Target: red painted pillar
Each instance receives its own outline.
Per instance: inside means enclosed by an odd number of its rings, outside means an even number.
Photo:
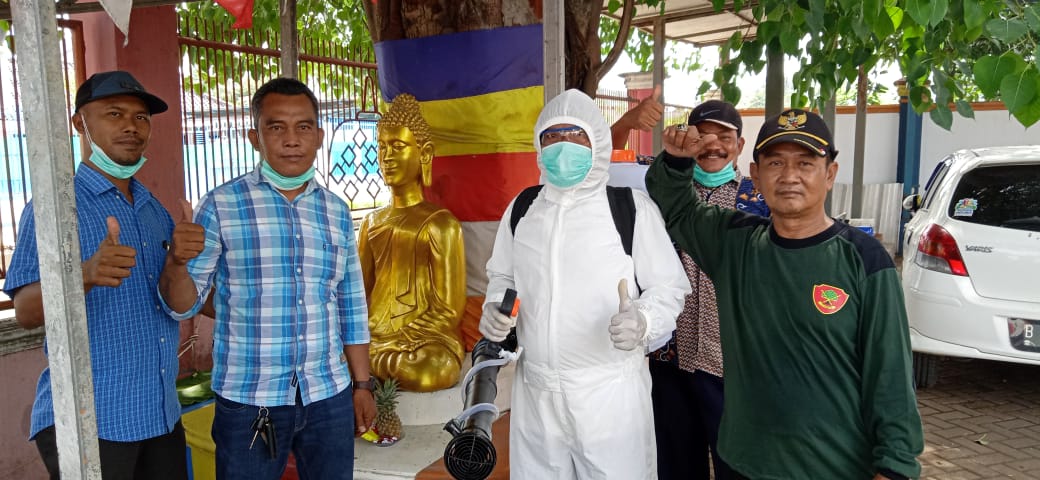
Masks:
[[[169,111],[153,116],[150,145],[144,155],[149,159],[136,176],[171,213],[177,219],[181,211],[177,200],[185,197],[181,118],[180,50],[177,41],[177,14],[173,5],[133,9],[129,29],[129,43],[124,47],[124,37],[105,12],[74,15],[72,19],[82,21],[85,47],[86,76],[102,71],[124,70],[129,72],[142,83],[145,89],[163,99],[169,106]]]

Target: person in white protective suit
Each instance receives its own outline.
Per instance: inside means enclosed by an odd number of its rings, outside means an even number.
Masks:
[[[514,379],[510,428],[510,472],[513,479],[657,479],[655,437],[646,352],[663,345],[671,334],[690,286],[656,206],[643,191],[633,191],[636,212],[631,257],[625,253],[609,207],[606,188],[612,146],[609,128],[595,102],[579,90],[568,90],[550,101],[541,112],[534,131],[543,187],[513,231],[509,222],[515,199],[503,216],[487,268],[489,283],[479,329],[490,341],[502,341],[515,324],[522,352]],[[514,287],[521,302],[518,316],[512,318],[497,311],[505,289]]]

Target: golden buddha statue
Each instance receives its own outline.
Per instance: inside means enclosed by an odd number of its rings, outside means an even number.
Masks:
[[[460,223],[449,211],[424,200],[423,187],[430,185],[433,148],[429,127],[421,114],[418,102],[411,94],[400,94],[392,103],[388,112],[377,125],[379,167],[392,195],[390,204],[373,211],[363,219],[358,236],[358,244],[369,308],[371,369],[376,377],[397,379],[403,390],[428,392],[448,388],[458,382],[464,351],[459,327],[466,299],[466,279],[464,249]]]

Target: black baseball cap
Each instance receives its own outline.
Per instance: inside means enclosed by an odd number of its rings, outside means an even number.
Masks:
[[[690,114],[687,123],[695,126],[703,122],[712,122],[737,131],[738,138],[742,133],[742,120],[740,115],[732,104],[724,101],[716,100],[708,100],[695,107]]]
[[[109,71],[94,74],[77,89],[75,105],[77,113],[83,105],[96,100],[119,95],[129,95],[139,97],[146,105],[151,115],[164,112],[168,109],[168,105],[158,97],[147,92],[141,84],[129,73],[125,71]]]
[[[783,143],[794,143],[809,149],[819,156],[829,155],[832,160],[837,156],[838,152],[834,147],[831,132],[821,117],[813,112],[799,109],[788,109],[775,116],[767,118],[760,130],[753,151],[753,158],[757,162],[760,151],[772,145]]]

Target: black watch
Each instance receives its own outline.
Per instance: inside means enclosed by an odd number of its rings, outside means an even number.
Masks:
[[[371,377],[370,379],[363,381],[352,381],[352,391],[363,390],[374,391],[375,386],[374,381]]]

